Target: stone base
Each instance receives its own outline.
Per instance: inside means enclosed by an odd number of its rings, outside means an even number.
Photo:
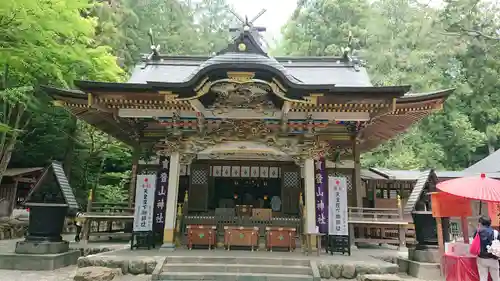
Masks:
[[[161,246],[162,251],[163,250],[170,251],[175,251],[175,244],[167,242],[164,242]]]
[[[410,276],[425,280],[440,280],[442,279],[440,267],[440,263],[427,263],[415,261],[410,260],[402,258],[398,258],[397,260],[400,272],[405,272]]]
[[[17,270],[31,270],[35,271],[48,270],[53,270],[75,264],[80,256],[80,251],[74,250],[63,253],[51,254],[38,255],[40,254],[27,254],[5,253],[0,253],[0,269]]]
[[[426,263],[440,263],[441,259],[441,256],[438,249],[434,249],[429,248],[425,249],[408,249],[408,256],[409,260]]]
[[[50,254],[55,254],[64,253],[69,251],[69,241],[55,242],[39,242],[25,241],[21,241],[16,243],[15,253],[20,254],[33,254],[37,255]]]

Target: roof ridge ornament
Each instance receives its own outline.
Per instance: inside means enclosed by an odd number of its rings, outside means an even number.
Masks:
[[[255,16],[249,21],[247,15],[243,18],[239,15],[232,9],[228,10],[242,23],[242,27],[238,28],[230,28],[230,32],[233,32],[240,31],[240,33],[247,32],[254,34],[255,31],[258,34],[261,32],[265,32],[267,28],[263,27],[254,26],[254,22],[262,16],[267,10],[263,9]]]
[[[153,60],[159,60],[160,58],[160,54],[159,52],[160,48],[160,44],[155,44],[155,41],[153,31],[151,27],[148,32],[148,36],[150,40],[150,45],[151,53],[147,56],[146,61]]]
[[[351,31],[349,31],[348,36],[347,47],[345,47],[341,48],[342,53],[342,57],[350,63],[352,63],[355,70],[356,71],[360,71],[360,67],[365,66],[365,61],[361,60],[356,54],[357,53],[354,47],[353,36]]]
[[[229,52],[247,52],[261,54],[267,56],[266,47],[269,45],[261,33],[266,31],[266,27],[255,26],[254,22],[262,16],[267,10],[263,9],[255,16],[249,21],[248,16],[242,17],[233,10],[228,9],[241,24],[241,27],[233,27],[228,30],[233,33],[237,33],[233,38],[231,44],[226,48],[218,52],[218,54]]]

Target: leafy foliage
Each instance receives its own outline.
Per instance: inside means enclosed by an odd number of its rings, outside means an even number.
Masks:
[[[447,88],[456,88],[454,95],[449,98],[442,111],[423,120],[407,133],[364,155],[362,161],[365,166],[378,166],[403,169],[415,169],[432,168],[458,170],[466,167],[498,148],[498,101],[499,73],[498,57],[500,50],[498,43],[481,36],[472,37],[462,32],[466,29],[475,29],[490,32],[499,28],[498,8],[491,4],[483,4],[476,0],[447,1],[444,9],[433,8],[415,1],[389,0],[371,1],[343,1],[303,0],[284,29],[284,39],[279,49],[283,54],[302,55],[341,55],[342,46],[347,47],[347,36],[350,32],[358,39],[354,47],[358,49],[356,53],[366,60],[374,85],[387,85],[410,84],[416,93]],[[461,33],[456,32],[457,26],[462,26]]]
[[[160,44],[162,54],[193,54],[208,55],[224,46],[229,37],[228,27],[231,18],[228,14],[227,5],[224,0],[207,0],[190,2],[171,0],[115,0],[111,1],[63,0],[5,0],[0,2],[0,67],[7,69],[0,77],[4,83],[0,86],[3,108],[0,129],[0,136],[6,140],[0,159],[0,176],[8,165],[12,167],[38,167],[47,165],[51,160],[61,160],[70,172],[70,181],[81,203],[85,202],[90,189],[97,189],[97,197],[105,200],[122,201],[127,191],[131,165],[131,149],[84,123],[76,123],[74,118],[64,110],[50,106],[47,99],[39,89],[38,85],[51,85],[71,89],[74,80],[121,81],[126,80],[126,75],[140,59],[140,52],[150,52],[150,41],[147,35],[150,28],[154,31],[156,44]],[[25,114],[19,126],[6,119],[10,111],[16,113],[20,107]],[[26,110],[31,102],[38,104]]]

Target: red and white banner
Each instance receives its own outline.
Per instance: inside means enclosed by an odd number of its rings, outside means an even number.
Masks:
[[[138,175],[136,185],[135,209],[134,214],[134,224],[133,231],[152,231],[153,225],[153,213],[154,207],[156,175]]]
[[[329,224],[328,231],[329,235],[344,236],[349,236],[348,217],[348,211],[347,188],[347,182],[345,177],[329,177],[328,179],[329,215]]]

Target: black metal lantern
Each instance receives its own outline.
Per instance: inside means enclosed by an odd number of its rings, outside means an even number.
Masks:
[[[61,234],[63,229],[68,208],[68,204],[41,205],[33,205],[37,203],[25,204],[30,207],[30,213],[28,231],[26,238],[26,241],[41,242],[61,242],[62,238]]]
[[[68,182],[61,165],[57,162],[53,162],[44,172],[41,177],[28,195],[24,205],[30,208],[29,226],[26,237],[26,241],[31,242],[62,242],[61,234],[64,226],[66,216],[70,213],[74,213],[78,209],[78,205],[76,201],[72,190]]]
[[[417,248],[431,248],[438,247],[438,243],[437,226],[436,219],[432,216],[432,212],[428,211],[414,211],[412,215],[415,227],[416,236],[417,244]],[[444,242],[449,242],[449,218],[442,218],[442,227]]]

